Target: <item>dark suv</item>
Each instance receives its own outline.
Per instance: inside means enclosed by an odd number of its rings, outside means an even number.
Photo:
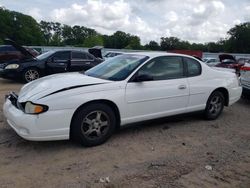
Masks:
[[[11,45],[1,45],[0,48],[0,63],[3,63],[7,61],[16,59],[17,60],[25,59],[25,55],[24,55],[17,49],[15,47]],[[39,55],[39,54],[36,50],[29,48],[25,47],[26,50],[30,52],[34,57],[35,55],[35,57]]]
[[[99,57],[96,57],[88,52],[73,50],[63,50],[49,51],[36,57],[26,49],[12,41],[8,41],[11,42],[14,48],[19,50],[19,52],[25,57],[21,59],[14,59],[6,61],[0,65],[0,77],[4,78],[11,79],[21,80],[25,82],[30,82],[43,76],[58,73],[80,71],[84,71],[89,69],[102,62],[104,60]],[[89,49],[92,53],[101,55],[98,49]]]

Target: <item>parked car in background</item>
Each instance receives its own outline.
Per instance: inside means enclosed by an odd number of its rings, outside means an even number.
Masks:
[[[0,65],[0,77],[4,78],[13,79],[23,80],[25,82],[30,82],[43,76],[58,73],[80,71],[85,71],[95,66],[103,61],[102,59],[96,57],[89,53],[83,51],[69,50],[64,50],[50,51],[40,55],[36,57],[32,56],[26,49],[13,43],[16,47],[26,58],[19,60],[14,60],[8,61]]]
[[[52,140],[74,139],[86,146],[94,146],[103,143],[112,135],[116,128],[132,123],[179,114],[197,111],[203,111],[206,119],[213,120],[219,117],[223,110],[224,106],[229,106],[240,99],[242,90],[238,78],[235,73],[216,70],[211,68],[204,63],[190,56],[175,54],[148,52],[127,54],[120,55],[105,61],[84,73],[69,73],[53,75],[39,79],[25,85],[17,96],[14,92],[7,96],[3,109],[7,121],[12,128],[22,137],[26,139],[39,141]]]
[[[24,54],[19,51],[21,50],[16,49],[14,46],[10,45],[1,45],[0,48],[0,64],[1,64],[7,61],[14,60],[22,60],[27,58],[27,53],[25,56]],[[39,54],[40,53],[35,50],[31,48],[25,47],[24,48],[32,55],[30,56],[35,57],[39,55]]]
[[[246,95],[250,96],[250,63],[245,63],[245,65],[241,67],[240,75],[240,79],[243,89],[243,94]]]
[[[123,52],[111,51],[107,52],[104,56],[105,61],[106,60],[110,58],[115,57],[115,56],[125,54]]]
[[[213,67],[220,63],[219,59],[213,58],[204,58],[203,60],[208,66]]]
[[[237,61],[235,57],[229,54],[223,54],[219,55],[219,57],[220,63],[216,65],[216,67],[220,67],[227,68],[235,69],[238,74],[240,71],[240,67],[244,65],[244,63],[241,63]]]

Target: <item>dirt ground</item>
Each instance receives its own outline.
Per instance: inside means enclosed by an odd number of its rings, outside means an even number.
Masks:
[[[58,187],[63,188],[74,187],[78,188],[97,187],[207,187],[229,187],[250,188],[250,99],[242,99],[231,107],[225,109],[223,115],[216,121],[204,121],[199,114],[195,114],[162,119],[139,124],[125,128],[116,133],[108,142],[100,146],[91,148],[85,148],[70,141],[38,142],[25,141],[17,135],[7,124],[3,116],[2,107],[0,109],[0,187]],[[18,91],[22,85],[9,81],[0,79],[0,107],[4,101],[4,95],[10,91]]]

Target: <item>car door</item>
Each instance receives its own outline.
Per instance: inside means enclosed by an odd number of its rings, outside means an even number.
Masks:
[[[58,73],[67,72],[70,62],[70,52],[68,51],[59,51],[54,54],[47,60],[46,64],[47,72],[51,74]]]
[[[209,80],[208,80],[202,76],[202,67],[200,63],[195,59],[187,57],[183,57],[183,61],[185,65],[187,68],[187,78],[189,86],[190,94],[189,101],[187,109],[189,111],[193,111],[205,109],[205,107],[209,93],[206,92],[208,92]]]
[[[175,56],[162,56],[151,60],[141,67],[131,80],[127,83],[125,96],[127,105],[127,115],[131,121],[141,120],[155,118],[178,113],[185,112],[188,103],[189,95],[189,87],[185,76],[184,65],[181,57]],[[153,78],[153,80],[145,81],[137,81],[134,78],[144,74],[148,76]]]
[[[87,70],[93,67],[94,65],[95,67],[94,57],[93,57],[90,55],[84,52],[79,52],[73,51],[72,54],[71,64],[70,67],[70,71],[82,71]]]

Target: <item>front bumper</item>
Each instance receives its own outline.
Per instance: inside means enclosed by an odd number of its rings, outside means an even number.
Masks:
[[[4,69],[0,68],[0,77],[10,79],[18,79],[22,77],[20,76],[22,76],[20,71],[16,69],[11,69],[7,70],[9,69]]]
[[[3,107],[3,111],[8,123],[15,131],[18,135],[27,140],[37,141],[41,141],[62,140],[69,139],[69,131],[71,119],[73,115],[74,111],[70,109],[63,110],[49,111],[38,115],[34,115],[26,114],[11,103],[11,101],[7,98],[5,102]]]

